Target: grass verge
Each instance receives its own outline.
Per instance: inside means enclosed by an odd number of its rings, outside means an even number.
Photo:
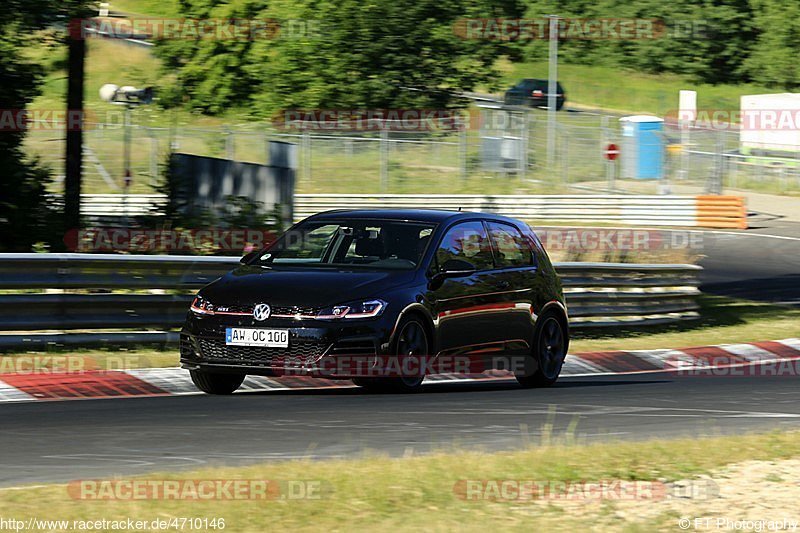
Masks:
[[[179,356],[177,347],[166,349],[158,349],[142,347],[132,348],[125,349],[119,348],[95,349],[76,349],[56,348],[46,351],[9,352],[0,355],[0,375],[7,373],[54,372],[76,372],[90,370],[119,370],[139,368],[161,368],[179,366]]]
[[[288,482],[301,480],[318,483],[323,488],[318,499],[280,499],[272,501],[229,501],[142,500],[92,501],[71,499],[64,484],[0,491],[0,516],[36,516],[47,519],[105,519],[194,517],[225,518],[225,531],[261,531],[268,523],[271,530],[330,531],[357,529],[367,531],[423,529],[427,531],[525,529],[536,527],[559,530],[626,530],[645,531],[675,529],[675,517],[664,516],[655,523],[641,524],[639,516],[616,513],[618,502],[606,499],[598,505],[582,505],[568,512],[557,503],[539,501],[511,502],[460,499],[453,487],[461,480],[526,480],[562,482],[616,480],[671,481],[688,479],[737,462],[756,460],[780,460],[800,456],[800,433],[772,433],[726,437],[591,444],[550,443],[517,451],[488,454],[476,451],[445,451],[426,456],[395,458],[376,456],[330,461],[293,461],[232,468],[210,468],[175,474],[151,474],[141,479],[209,480],[254,479]]]
[[[559,64],[558,75],[567,96],[567,107],[571,104],[630,113],[648,113],[662,115],[668,112],[675,113],[678,107],[679,90],[696,90],[698,94],[698,109],[711,109],[739,110],[741,95],[774,93],[774,89],[754,84],[724,84],[712,85],[694,82],[688,77],[671,74],[656,75],[624,70],[612,67],[565,64]],[[503,91],[524,78],[537,78],[546,79],[548,75],[548,61],[515,63],[504,60],[497,63],[502,75]]]

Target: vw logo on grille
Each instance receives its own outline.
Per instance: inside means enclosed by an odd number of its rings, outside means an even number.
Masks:
[[[260,303],[262,304],[258,304],[254,307],[253,314],[254,318],[258,321],[262,321],[268,319],[271,313],[271,309],[269,305],[264,303]]]

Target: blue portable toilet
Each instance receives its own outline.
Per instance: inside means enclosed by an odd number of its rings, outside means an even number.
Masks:
[[[654,116],[644,115],[621,117],[622,136],[621,157],[622,167],[621,172],[622,178],[651,179],[661,179],[663,175],[664,141],[663,134],[663,119]]]

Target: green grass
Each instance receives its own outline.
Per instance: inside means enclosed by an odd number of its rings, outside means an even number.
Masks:
[[[57,348],[44,351],[25,351],[4,353],[0,355],[0,374],[20,372],[22,373],[73,372],[91,370],[119,370],[137,368],[161,368],[178,366],[179,358],[177,347],[163,350],[143,347],[133,347],[126,349],[71,349]]]
[[[701,319],[669,325],[643,327],[615,328],[600,328],[593,330],[574,330],[569,353],[604,350],[618,350],[680,348],[728,343],[739,343],[800,337],[800,310],[763,303],[706,295],[699,298]]]
[[[533,502],[522,503],[458,498],[453,487],[461,480],[529,480],[543,482],[587,482],[607,480],[674,481],[711,473],[724,466],[748,460],[779,460],[800,456],[800,435],[796,433],[774,433],[691,439],[604,443],[588,445],[573,444],[569,436],[549,437],[543,444],[518,451],[491,454],[449,449],[431,455],[398,458],[370,455],[357,459],[318,461],[289,461],[242,467],[208,468],[181,473],[149,474],[141,479],[200,480],[255,479],[281,481],[311,481],[323,487],[319,499],[256,501],[211,501],[189,502],[181,500],[90,501],[70,499],[65,484],[0,491],[0,516],[74,520],[189,517],[223,517],[226,532],[261,532],[267,523],[270,530],[314,531],[465,531],[546,530],[570,531],[597,530],[675,530],[675,518],[663,515],[656,523],[641,524],[639,516],[615,513],[618,503],[609,499],[598,505],[585,504],[566,509],[555,503]]]
[[[672,74],[654,75],[622,70],[614,67],[560,64],[558,68],[558,76],[567,96],[567,105],[576,104],[580,106],[620,111],[628,113],[648,113],[662,116],[669,111],[675,112],[678,108],[679,90],[697,90],[697,105],[699,109],[714,109],[739,110],[741,95],[774,93],[776,90],[753,84],[729,84],[709,85],[695,82],[688,78]],[[502,85],[503,91],[523,78],[548,78],[548,66],[546,61],[513,64],[502,60],[498,65],[502,73]]]
[[[113,125],[106,130],[90,125],[84,136],[85,145],[95,153],[107,172],[118,185],[122,184],[123,124],[123,107],[103,102],[99,96],[99,88],[106,83],[144,87],[162,84],[166,76],[161,70],[161,62],[147,49],[126,45],[120,42],[98,39],[88,39],[87,46],[85,101],[88,121]],[[219,142],[221,129],[225,123],[237,123],[241,118],[235,113],[220,117],[208,117],[183,109],[165,110],[154,104],[133,110],[132,123],[139,128],[133,131],[132,158],[134,181],[131,193],[152,193],[150,173],[151,169],[152,136],[158,137],[156,159],[161,164],[168,153],[172,129],[189,127],[210,130],[207,134],[188,137],[183,143],[191,154],[193,146],[200,144],[201,148],[193,151],[213,156],[221,156],[222,151],[213,151],[211,138]],[[55,68],[44,79],[42,94],[29,105],[30,110],[63,110],[65,106],[67,74],[63,68],[64,50],[56,51],[48,63]],[[32,129],[26,136],[25,145],[29,154],[39,157],[42,162],[58,172],[63,172],[64,138],[61,129],[52,130]],[[118,188],[111,187],[103,181],[93,164],[86,164],[84,170],[84,192],[99,193],[121,192]],[[152,131],[140,129],[143,127],[160,128]]]
[[[110,0],[110,10],[120,12],[136,15],[152,16],[176,16],[179,12],[179,8],[177,0]]]

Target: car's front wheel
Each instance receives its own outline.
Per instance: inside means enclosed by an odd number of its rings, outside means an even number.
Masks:
[[[219,395],[227,395],[231,394],[238,389],[245,379],[245,374],[231,373],[215,373],[199,370],[190,370],[190,376],[192,381],[198,389],[205,393]]]
[[[540,317],[537,325],[531,357],[530,366],[535,366],[535,370],[529,369],[522,373],[515,376],[520,385],[527,388],[536,387],[549,387],[556,382],[560,374],[566,354],[568,343],[567,334],[561,322],[555,313],[549,312]]]
[[[428,355],[430,346],[425,326],[418,318],[410,317],[402,320],[398,327],[398,332],[393,343],[393,352],[397,357],[412,358],[419,358],[422,363]],[[424,375],[411,375],[399,377],[359,378],[352,380],[355,384],[371,391],[380,392],[412,392],[419,389],[424,379]]]

